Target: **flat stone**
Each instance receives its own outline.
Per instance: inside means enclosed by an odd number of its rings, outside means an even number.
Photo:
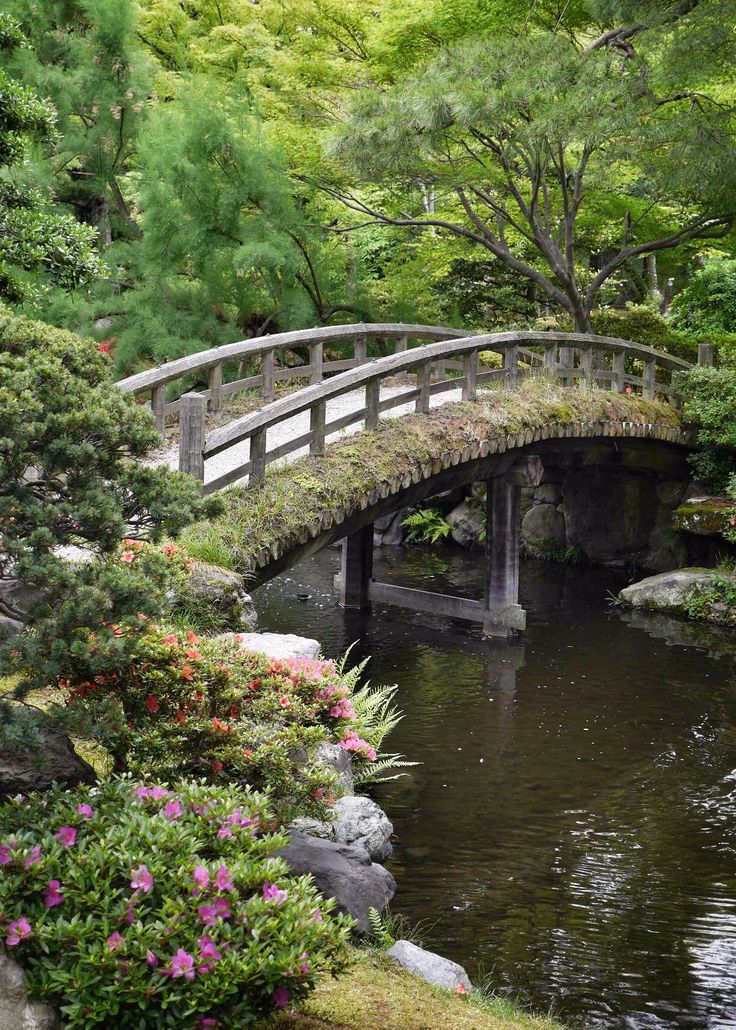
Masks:
[[[387,953],[390,958],[403,968],[430,983],[454,992],[461,984],[468,992],[472,985],[467,973],[462,966],[435,953],[425,950],[406,940],[398,940]]]
[[[396,884],[392,875],[382,866],[372,862],[368,853],[364,848],[352,845],[339,844],[307,835],[295,829],[291,834],[290,844],[275,853],[285,860],[294,875],[312,874],[318,888],[326,898],[335,898],[339,911],[349,914],[356,919],[358,932],[370,933],[369,909],[373,908],[381,913],[396,892]]]
[[[237,635],[244,650],[265,654],[270,657],[279,659],[298,658],[315,659],[319,657],[321,649],[320,641],[291,634],[286,634],[246,632]],[[223,634],[222,636],[232,638],[235,634]]]
[[[635,608],[641,608],[658,611],[667,611],[686,614],[685,606],[691,594],[697,589],[709,585],[714,570],[701,568],[683,568],[648,577],[621,590],[618,596],[621,601]]]

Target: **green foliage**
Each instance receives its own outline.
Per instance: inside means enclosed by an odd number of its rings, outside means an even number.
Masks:
[[[717,259],[707,261],[694,275],[684,289],[677,294],[672,305],[673,323],[683,331],[712,342],[722,342],[721,351],[731,358],[736,354],[736,260]]]
[[[711,575],[707,584],[692,591],[685,602],[685,608],[689,617],[693,619],[703,620],[729,626],[736,626],[736,576],[730,574],[728,568],[716,571]]]
[[[693,363],[697,361],[698,350],[696,341],[675,329],[672,323],[646,305],[629,305],[623,310],[611,308],[601,309],[593,312],[591,318],[592,330],[597,334],[625,339],[673,354]],[[573,324],[570,318],[557,319],[557,326],[560,331],[573,331]]]
[[[438,508],[432,507],[413,511],[402,520],[402,526],[407,527],[407,542],[413,542],[435,544],[447,538],[452,528]]]
[[[202,499],[199,485],[189,477],[141,462],[160,439],[149,414],[109,382],[109,361],[91,343],[42,324],[16,319],[0,312],[0,559],[0,580],[32,588],[36,598],[28,607],[29,629],[3,653],[3,669],[21,672],[24,688],[38,686],[88,660],[101,672],[107,672],[125,653],[125,641],[100,623],[121,623],[134,632],[143,617],[158,614],[176,565],[163,553],[152,553],[139,563],[125,563],[118,550],[123,538],[156,540],[165,532],[175,534],[191,519],[218,512],[220,505]],[[70,546],[82,548],[84,560],[69,561],[60,549]],[[89,653],[89,630],[101,630],[94,653]],[[14,604],[3,597],[5,614],[19,617]]]
[[[535,557],[539,557],[543,560],[565,565],[578,565],[583,563],[585,559],[584,552],[578,547],[574,545],[563,547],[555,544],[552,540],[546,538],[541,540],[535,545],[534,552]]]
[[[695,424],[697,431],[698,452],[690,458],[695,473],[713,490],[723,492],[726,488],[730,477],[736,470],[736,367],[723,366],[718,368],[698,367],[678,377],[678,388],[684,400],[684,417]]]
[[[320,974],[340,972],[348,963],[349,918],[332,915],[333,901],[323,901],[308,877],[291,878],[284,862],[273,854],[286,838],[268,832],[273,820],[267,798],[243,789],[182,782],[169,789],[117,779],[93,788],[53,791],[27,800],[17,800],[0,807],[0,924],[5,944],[25,970],[31,996],[58,1006],[69,1029],[120,1026],[162,1028],[242,1027],[273,1010],[308,995]]]
[[[90,228],[77,224],[74,218],[55,209],[47,192],[26,186],[17,173],[32,139],[49,141],[55,129],[55,112],[48,102],[41,99],[33,89],[12,78],[0,67],[0,298],[18,303],[37,292],[40,280],[71,288],[95,277],[100,269],[94,249],[96,234]],[[24,48],[24,37],[8,13],[0,12],[0,53]]]

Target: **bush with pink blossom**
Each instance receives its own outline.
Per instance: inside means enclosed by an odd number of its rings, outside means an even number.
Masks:
[[[68,1029],[119,1026],[189,1030],[205,1027],[239,1028],[279,1007],[307,996],[320,973],[336,973],[346,967],[350,919],[332,914],[333,902],[322,900],[308,877],[289,877],[285,863],[273,854],[286,838],[268,831],[274,817],[265,798],[246,789],[188,781],[171,789],[120,777],[91,788],[61,790],[0,805],[0,942],[24,969],[31,996],[59,1008]]]

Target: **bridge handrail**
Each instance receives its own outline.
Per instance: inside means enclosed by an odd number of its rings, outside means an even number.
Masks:
[[[204,428],[206,397],[202,394],[184,394],[180,440],[180,468],[204,479],[204,460],[250,438],[250,460],[207,486],[207,490],[228,484],[250,472],[251,478],[263,479],[267,463],[309,443],[311,454],[322,454],[327,433],[364,420],[368,429],[377,425],[380,411],[414,400],[418,411],[428,411],[430,394],[462,387],[464,399],[475,400],[478,379],[503,379],[513,385],[525,370],[518,368],[521,353],[542,362],[547,375],[569,383],[575,379],[607,381],[622,392],[628,384],[642,389],[644,397],[653,397],[658,393],[673,398],[672,386],[655,381],[657,366],[671,371],[691,369],[691,363],[647,346],[618,338],[576,333],[513,331],[458,337],[371,360],[322,382],[313,384],[211,432],[205,439]],[[265,436],[269,427],[309,409],[310,413],[310,432],[267,453]],[[366,388],[366,405],[328,425],[325,420],[326,403],[362,386]],[[417,385],[395,398],[380,401],[380,379],[413,369],[418,368]],[[431,383],[431,367],[454,357],[462,357],[462,377]],[[504,355],[504,368],[479,371],[479,351],[494,350]],[[643,377],[625,374],[626,357],[643,361]],[[593,367],[593,351],[613,354],[611,367]],[[544,348],[543,358],[521,348],[524,342]],[[580,352],[580,364],[575,367],[574,354]]]

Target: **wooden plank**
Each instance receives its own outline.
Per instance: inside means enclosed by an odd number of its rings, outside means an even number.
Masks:
[[[462,399],[466,401],[477,401],[477,380],[479,357],[479,352],[475,350],[465,356],[463,363],[464,380],[462,390]]]
[[[711,343],[698,343],[698,365],[707,366],[713,366],[714,362],[714,345]]]
[[[165,386],[159,386],[152,389],[151,400],[151,409],[157,429],[162,432],[165,428],[166,406],[165,394],[166,390]]]
[[[316,384],[322,382],[323,378],[323,343],[321,340],[310,345],[310,384]]]
[[[202,394],[191,392],[182,396],[181,401],[180,431],[179,442],[179,470],[189,474],[201,481],[204,479],[204,458],[206,403],[206,399]]]
[[[625,384],[625,354],[620,351],[613,354],[612,381],[613,388],[616,392],[623,393]]]
[[[468,620],[481,623],[484,618],[484,606],[482,602],[444,594],[379,582],[371,581],[368,585],[368,599],[373,603],[393,605],[416,611]]]
[[[354,367],[358,367],[365,364],[367,360],[367,348],[368,340],[366,335],[360,335],[355,338],[354,345]]]
[[[272,402],[274,395],[274,375],[275,351],[272,349],[263,354],[262,373],[263,378],[261,392],[261,396],[266,403]]]
[[[325,419],[326,405],[324,401],[317,401],[310,410],[310,431],[312,438],[310,444],[310,455],[315,456],[323,456],[325,448]]]
[[[557,352],[557,348],[556,344],[552,344],[544,350],[544,368],[547,375],[551,381],[555,381],[558,375]]]
[[[252,435],[250,441],[250,460],[251,468],[249,478],[249,484],[261,484],[265,481],[266,458],[266,450],[267,430],[265,427],[255,431]]]
[[[219,413],[222,408],[223,367],[221,363],[211,367],[209,371],[209,391],[208,408],[211,413]]]
[[[417,378],[419,389],[419,396],[416,403],[416,412],[421,413],[425,413],[429,411],[429,405],[431,381],[431,363],[427,362],[420,366],[417,373]]]
[[[380,379],[376,378],[367,382],[365,389],[365,428],[369,430],[377,427],[379,419],[380,399]]]
[[[643,390],[643,397],[647,399],[654,399],[655,395],[656,369],[656,360],[649,360],[644,363]]]
[[[505,384],[511,388],[515,388],[518,381],[519,369],[518,360],[519,354],[519,350],[518,346],[514,344],[506,348],[504,355],[504,368],[506,373]]]

